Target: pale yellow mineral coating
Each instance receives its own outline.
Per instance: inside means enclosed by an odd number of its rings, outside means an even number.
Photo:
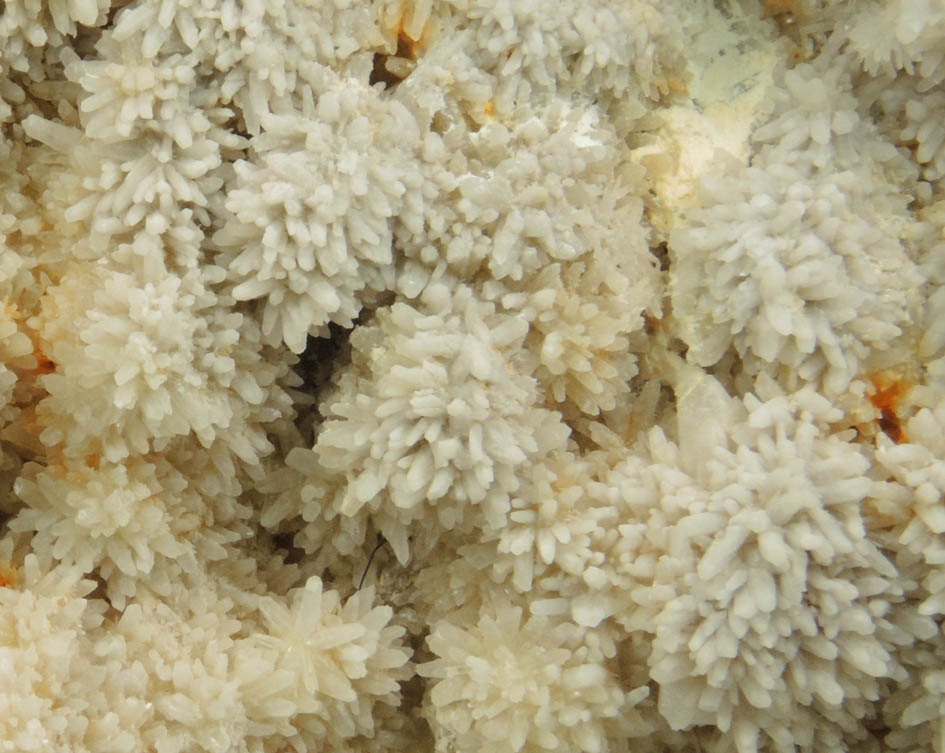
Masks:
[[[646,165],[658,202],[648,216],[655,229],[664,234],[671,232],[679,213],[696,204],[700,178],[714,171],[721,152],[746,163],[751,152],[751,131],[770,114],[769,90],[773,84],[772,73],[777,66],[783,65],[789,46],[785,41],[772,37],[770,25],[749,12],[740,16],[735,28],[731,19],[708,4],[694,4],[690,9],[690,28],[696,30],[688,40],[685,73],[685,92],[669,98],[669,105],[660,109],[661,126],[656,132],[652,142],[633,151],[634,158]]]

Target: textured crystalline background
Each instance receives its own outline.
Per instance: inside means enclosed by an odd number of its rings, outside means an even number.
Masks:
[[[0,14],[0,752],[58,753],[279,753],[312,751],[814,753],[945,750],[945,386],[945,5],[939,0],[557,0],[47,0],[11,0]]]

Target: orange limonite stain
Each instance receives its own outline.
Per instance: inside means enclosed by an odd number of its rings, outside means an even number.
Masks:
[[[16,586],[18,579],[18,575],[15,569],[9,566],[4,566],[0,565],[0,587],[12,588]]]
[[[899,416],[900,402],[904,395],[910,390],[912,385],[898,379],[890,380],[881,376],[875,376],[870,379],[875,391],[868,396],[869,400],[880,413],[878,421],[879,428],[891,439],[898,444],[908,441]]]
[[[36,374],[41,375],[53,373],[55,371],[56,367],[55,363],[50,359],[39,349],[37,349],[36,356],[37,362],[37,366],[35,370]]]
[[[420,39],[414,39],[405,31],[405,22],[402,16],[397,31],[397,50],[396,55],[399,57],[405,57],[414,60],[417,58],[420,46]]]
[[[26,409],[23,422],[23,426],[28,433],[37,436],[42,432],[43,428],[39,420],[35,407],[31,406]]]
[[[801,10],[797,0],[763,0],[763,8],[765,16],[775,16],[783,14],[788,14],[797,15]]]

